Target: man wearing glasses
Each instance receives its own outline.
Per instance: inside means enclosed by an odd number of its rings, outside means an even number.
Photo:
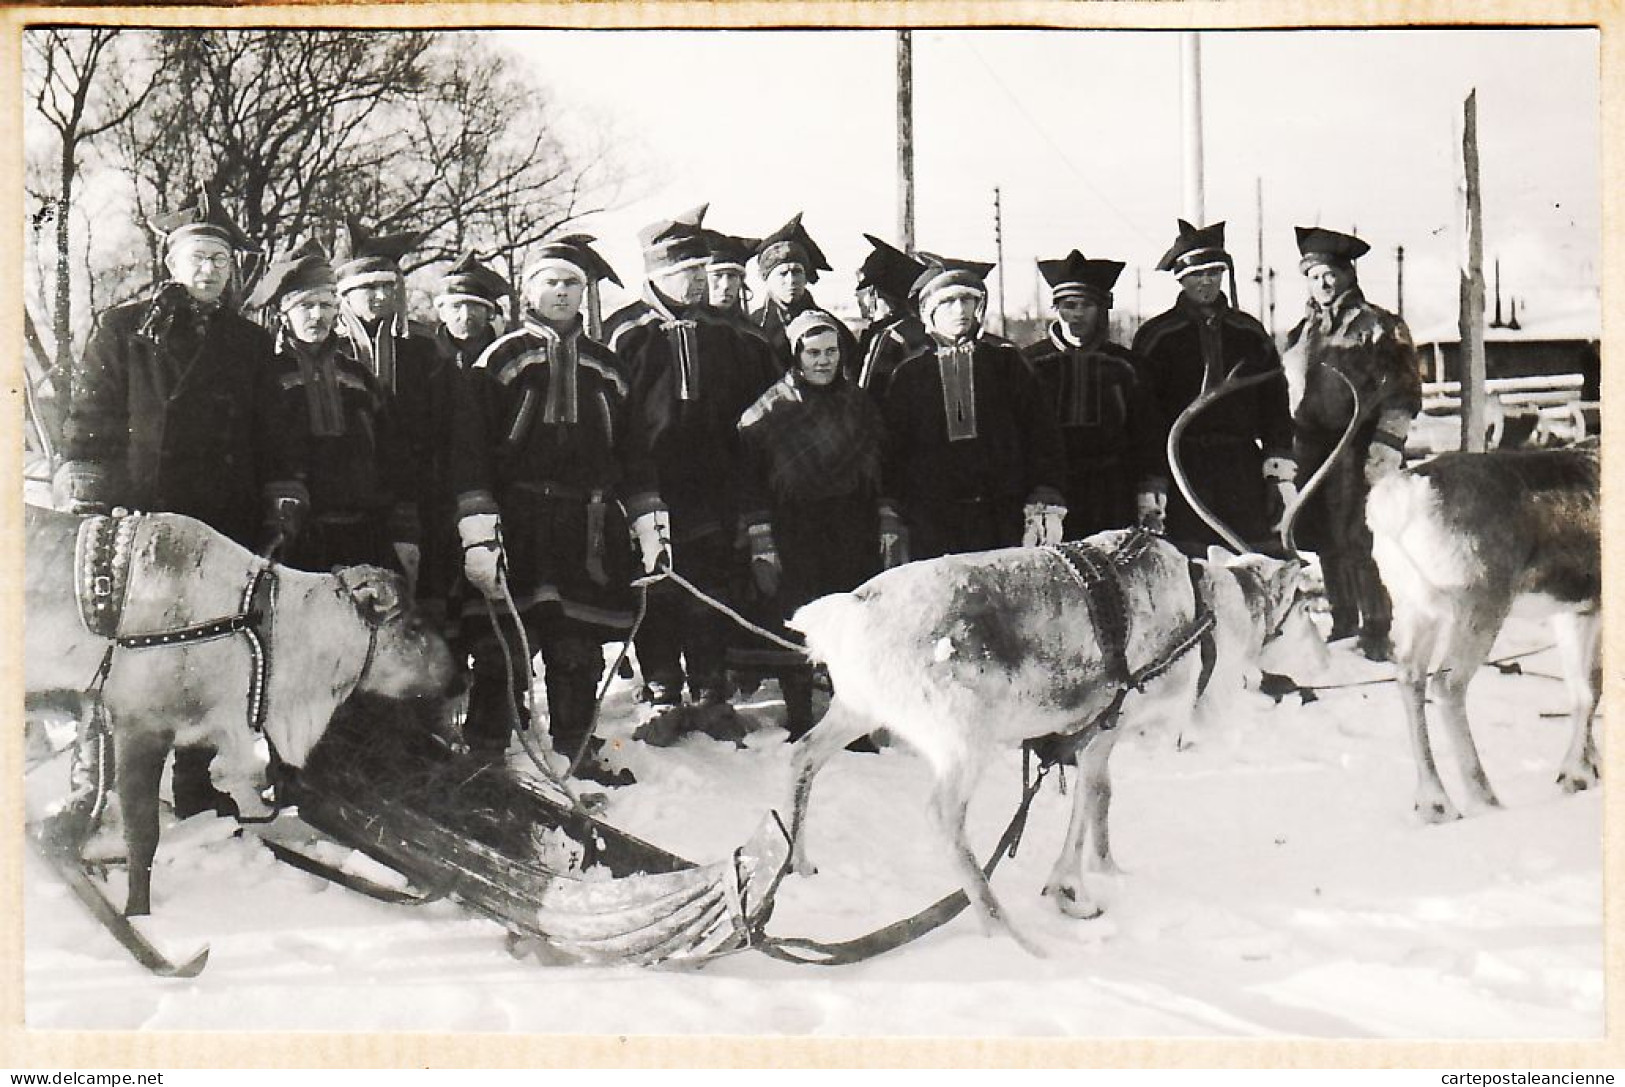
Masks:
[[[191,515],[252,550],[264,545],[268,530],[261,517],[262,489],[266,483],[272,342],[268,333],[226,304],[238,254],[252,244],[207,191],[179,210],[150,224],[165,240],[165,265],[169,276],[150,297],[103,311],[72,379],[73,396],[64,431],[64,461],[52,481],[56,507],[78,513],[106,512],[113,507]],[[206,748],[177,749],[174,782],[176,816],[182,817],[232,803],[213,789],[207,768],[214,752]]]

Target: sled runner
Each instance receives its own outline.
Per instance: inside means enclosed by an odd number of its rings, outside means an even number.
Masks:
[[[772,898],[789,856],[788,834],[771,814],[747,843],[722,860],[701,867],[561,803],[529,775],[455,756],[431,740],[403,744],[399,730],[359,717],[334,725],[302,775],[297,790],[300,817],[311,826],[403,874],[425,896],[443,894],[507,927],[511,947],[550,963],[651,964],[674,960],[700,960],[747,946],[771,912]],[[376,742],[382,729],[396,742]]]

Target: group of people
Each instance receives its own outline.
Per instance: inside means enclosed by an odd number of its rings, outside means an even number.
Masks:
[[[531,251],[515,286],[469,253],[438,279],[433,328],[407,320],[402,263],[421,235],[380,235],[351,220],[333,257],[309,240],[274,261],[239,310],[231,290],[249,240],[207,193],[155,225],[170,277],[147,297],[103,313],[72,379],[55,501],[79,513],[122,507],[191,514],[250,549],[303,569],[370,562],[400,571],[421,608],[442,622],[470,677],[465,733],[474,755],[497,763],[526,719],[533,664],[521,646],[539,653],[551,743],[590,781],[629,783],[590,734],[606,643],[625,640],[634,625],[635,580],[669,571],[682,578],[653,581],[633,643],[649,712],[695,723],[728,712],[738,676],[777,675],[792,738],[812,727],[814,673],[804,660],[737,626],[711,603],[725,603],[780,634],[797,606],[910,560],[1017,545],[1045,545],[1139,523],[1196,555],[1218,539],[1168,482],[1179,467],[1202,503],[1244,540],[1266,550],[1300,478],[1323,463],[1355,411],[1345,376],[1361,394],[1352,449],[1333,468],[1300,538],[1323,557],[1336,637],[1358,636],[1368,656],[1386,655],[1388,612],[1360,509],[1367,483],[1400,464],[1408,425],[1420,406],[1419,372],[1403,322],[1364,300],[1354,270],[1367,245],[1349,234],[1299,228],[1310,311],[1287,340],[1307,368],[1294,419],[1283,374],[1216,401],[1188,423],[1175,467],[1164,456],[1170,424],[1194,399],[1229,378],[1278,372],[1276,343],[1226,296],[1223,227],[1185,224],[1156,267],[1177,277],[1181,297],[1122,347],[1107,335],[1119,262],[1070,254],[1038,263],[1057,312],[1042,340],[1019,347],[984,330],[989,264],[902,251],[875,237],[857,276],[861,335],[816,302],[809,288],[830,265],[797,216],[763,239],[706,227],[702,206],[641,231],[644,281],[639,296],[590,333],[583,306],[593,284],[622,281],[585,235],[562,235]],[[205,751],[177,755],[176,808],[183,815],[214,804]],[[751,309],[746,275],[753,264],[764,299]]]

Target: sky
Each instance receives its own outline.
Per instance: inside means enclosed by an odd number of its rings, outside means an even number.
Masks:
[[[1303,307],[1292,226],[1317,224],[1358,233],[1373,245],[1359,269],[1369,297],[1392,309],[1397,298],[1395,247],[1405,247],[1405,312],[1415,330],[1454,324],[1460,229],[1457,164],[1463,100],[1476,87],[1488,272],[1500,258],[1505,294],[1520,297],[1520,320],[1596,324],[1600,258],[1598,37],[1593,30],[1210,31],[1201,35],[1207,222],[1223,220],[1242,280],[1241,303],[1254,313],[1259,188],[1262,184],[1265,263],[1277,272],[1275,326],[1288,328]],[[517,31],[496,33],[551,93],[567,130],[611,133],[628,175],[620,206],[585,223],[630,285],[642,271],[635,231],[652,221],[709,200],[708,225],[747,236],[770,232],[797,211],[836,269],[813,288],[830,308],[851,307],[852,273],[869,249],[862,233],[897,239],[894,33],[886,31]],[[1034,262],[1072,250],[1129,263],[1117,287],[1117,306],[1148,315],[1168,305],[1177,291],[1170,276],[1153,271],[1182,214],[1179,36],[1171,32],[946,30],[914,32],[916,244],[937,253],[994,260],[994,187],[1000,188],[1008,311],[1031,311],[1039,295]]]

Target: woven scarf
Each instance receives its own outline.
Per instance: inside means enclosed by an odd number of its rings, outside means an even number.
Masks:
[[[289,336],[284,329],[282,337],[285,346],[289,346],[298,365],[304,391],[311,435],[315,437],[338,437],[345,433],[346,426],[337,368],[337,344],[331,335],[322,345],[311,345]]]
[[[576,424],[579,419],[579,356],[577,342],[581,329],[579,317],[563,334],[532,314],[527,314],[523,322],[526,331],[542,342],[548,367],[547,386],[542,421],[548,424]]]
[[[393,396],[396,390],[395,340],[397,336],[404,337],[407,333],[403,317],[398,313],[380,323],[375,333],[369,333],[364,323],[348,305],[341,305],[341,314],[346,334],[356,353],[357,357],[375,377],[387,395]]]
[[[794,371],[779,380],[744,414],[740,429],[746,440],[757,445],[766,456],[769,485],[776,499],[809,501],[851,493],[863,487],[879,488],[881,429],[878,412],[868,394],[841,377],[826,387],[807,386]]]
[[[165,283],[156,293],[137,331],[158,349],[156,359],[167,385],[171,388],[178,384],[200,357],[210,321],[221,308],[219,302],[205,303],[193,298],[183,284],[172,281]]]
[[[679,402],[699,401],[701,392],[699,380],[697,323],[692,320],[678,318],[666,299],[650,284],[645,294],[645,301],[663,317],[661,328],[666,334],[671,354],[677,368]]]
[[[943,394],[947,437],[950,442],[975,439],[978,435],[975,400],[974,365],[975,339],[971,338],[954,344],[945,344],[938,338],[936,351]]]

